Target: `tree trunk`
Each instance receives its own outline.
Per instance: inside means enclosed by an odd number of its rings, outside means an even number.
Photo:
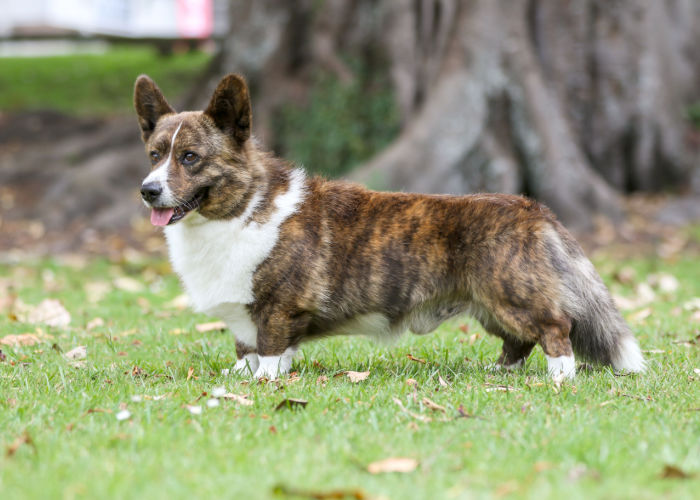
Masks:
[[[683,119],[683,111],[697,95],[700,9],[695,2],[599,1],[517,0],[454,2],[434,0],[396,5],[394,17],[403,21],[390,25],[401,33],[387,32],[387,39],[402,39],[389,48],[406,127],[400,137],[384,151],[356,171],[354,179],[390,189],[450,192],[494,191],[523,192],[547,203],[569,225],[589,227],[595,212],[616,216],[620,210],[617,193],[635,190],[658,190],[673,186],[681,189],[690,179],[696,158],[685,140],[689,126]],[[423,26],[426,13],[431,13],[432,36],[426,36]],[[440,69],[435,71],[435,53],[441,60]],[[450,20],[442,22],[435,17],[442,15]]]
[[[329,0],[320,4],[310,1],[284,3],[269,1],[244,2],[232,10],[231,32],[223,45],[221,63],[210,76],[209,88],[224,71],[241,71],[250,77],[256,108],[256,132],[267,144],[273,143],[271,124],[281,103],[303,100],[308,87],[311,68],[323,67],[345,81],[354,77],[338,54],[351,54],[378,68],[377,61],[387,61],[404,127],[394,143],[351,175],[355,179],[383,189],[461,193],[480,191],[522,192],[546,202],[570,225],[588,227],[596,211],[615,217],[620,214],[619,193],[640,190],[650,191],[687,186],[697,159],[687,140],[688,127],[683,118],[684,109],[698,96],[700,31],[700,6],[691,0],[638,0],[561,2],[556,0],[394,0],[390,2]]]

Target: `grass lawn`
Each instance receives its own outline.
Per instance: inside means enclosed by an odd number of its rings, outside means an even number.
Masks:
[[[634,296],[633,287],[658,270],[677,277],[681,286],[676,291],[657,292],[653,301],[627,313],[649,361],[649,372],[640,376],[615,376],[609,369],[581,370],[574,382],[555,386],[545,375],[546,363],[539,347],[522,372],[492,372],[485,366],[496,358],[501,345],[472,321],[462,317],[444,324],[436,333],[422,337],[407,335],[391,348],[360,338],[334,338],[305,345],[293,366],[294,374],[277,382],[259,383],[221,373],[235,362],[233,336],[217,331],[199,333],[195,326],[212,320],[178,308],[180,288],[167,263],[131,256],[122,262],[74,258],[0,265],[0,337],[31,333],[39,343],[16,347],[0,344],[5,360],[0,362],[0,490],[3,498],[345,498],[322,495],[340,489],[351,498],[484,498],[488,497],[587,498],[694,498],[700,490],[700,372],[699,317],[690,300],[700,296],[700,266],[694,256],[681,257],[671,262],[647,258],[621,264],[604,257],[595,262],[616,294]],[[7,303],[14,297],[31,306],[47,298],[59,299],[72,317],[68,327],[39,326],[18,321],[11,312],[21,313],[22,305]],[[414,458],[418,466],[409,472],[368,473],[368,464],[392,457]],[[217,407],[207,406],[214,388],[248,399],[220,399]],[[287,397],[309,401],[304,408],[274,410]],[[87,346],[87,358],[82,361],[69,361],[65,355],[76,346]],[[346,371],[370,371],[367,379],[352,383]],[[611,277],[625,266],[624,274],[626,286]]]
[[[176,54],[169,57],[160,56],[153,47],[123,46],[116,45],[104,54],[95,55],[85,54],[65,56],[0,58],[0,111],[21,111],[43,109],[50,109],[78,115],[92,115],[133,112],[131,89],[137,76],[142,73],[147,73],[156,80],[163,91],[177,104],[176,97],[186,91],[209,61],[210,56],[200,52]]]

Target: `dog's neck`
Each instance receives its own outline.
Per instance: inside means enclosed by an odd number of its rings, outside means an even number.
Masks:
[[[247,164],[254,166],[251,181],[242,199],[236,200],[221,200],[225,204],[222,211],[227,215],[223,218],[211,219],[199,213],[186,218],[183,222],[192,225],[199,225],[211,220],[232,220],[237,219],[244,223],[255,222],[261,224],[265,223],[276,209],[275,202],[277,197],[287,192],[291,187],[292,179],[296,174],[292,165],[267,153],[263,152],[252,146],[246,153],[248,157]]]

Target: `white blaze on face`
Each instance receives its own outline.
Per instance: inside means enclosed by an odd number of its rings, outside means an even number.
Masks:
[[[158,201],[160,206],[164,206],[168,207],[178,205],[177,201],[173,195],[168,185],[168,171],[172,159],[175,141],[183,122],[181,122],[172,137],[170,149],[167,159],[164,163],[150,173],[144,180],[142,184],[145,184],[155,182],[159,183],[163,189]],[[151,205],[144,200],[144,202],[150,209]]]

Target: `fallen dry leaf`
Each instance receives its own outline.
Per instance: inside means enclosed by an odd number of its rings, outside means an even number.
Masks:
[[[230,392],[224,394],[220,397],[221,399],[230,400],[242,405],[246,406],[250,406],[254,404],[253,400],[247,399],[248,395],[238,395]]]
[[[449,385],[439,374],[438,376],[438,381],[441,387],[446,387]]]
[[[425,422],[432,422],[433,420],[432,418],[412,412],[405,407],[401,401],[397,397],[392,397],[393,401],[399,406],[402,411],[406,413],[413,418],[420,421]]]
[[[370,497],[362,490],[358,489],[320,491],[300,489],[288,487],[282,484],[274,485],[272,492],[277,496],[289,497],[309,498],[315,500],[342,500],[347,498],[351,498],[357,500],[369,500]]]
[[[186,405],[187,410],[193,415],[201,415],[202,413],[202,407],[198,405]]]
[[[199,324],[195,327],[198,332],[203,333],[211,331],[221,331],[226,329],[227,327],[225,323],[221,321],[215,321],[217,322],[212,322]]]
[[[458,328],[462,333],[467,334],[469,331],[469,326],[466,324],[460,324]]]
[[[24,432],[22,435],[17,437],[6,449],[6,453],[7,457],[13,456],[18,450],[21,446],[26,445],[33,446],[31,447],[35,448],[34,442],[28,433]]]
[[[10,335],[0,338],[0,344],[8,345],[13,346],[18,346],[23,345],[27,346],[36,344],[40,342],[39,336],[29,333],[24,334]]]
[[[660,276],[658,286],[659,290],[665,293],[670,293],[674,292],[679,289],[680,283],[676,277],[668,274],[664,274]]]
[[[411,378],[410,378],[406,380],[406,384],[410,386],[417,386],[418,384],[418,383],[415,379]]]
[[[112,286],[108,283],[103,281],[97,282],[91,282],[86,284],[84,288],[87,298],[89,302],[94,304],[99,302],[112,290]]]
[[[700,297],[695,297],[683,303],[683,309],[687,311],[693,311],[700,310]]]
[[[279,403],[275,408],[275,411],[278,411],[284,409],[305,408],[308,403],[308,401],[300,399],[292,398],[286,398]]]
[[[426,364],[426,360],[424,359],[418,358],[409,353],[408,355],[407,353],[407,358],[412,361],[424,364]]]
[[[326,375],[321,375],[317,378],[316,383],[318,385],[320,385],[325,386],[329,379],[328,378]]]
[[[629,285],[635,282],[636,278],[636,270],[631,267],[623,267],[614,274],[614,278],[619,282],[626,285]]]
[[[180,310],[186,309],[189,305],[189,297],[185,294],[181,294],[165,304],[165,307]]]
[[[585,465],[581,464],[577,464],[571,468],[568,472],[567,476],[570,481],[577,481],[581,478],[588,473],[588,469]]]
[[[690,474],[684,471],[677,466],[671,465],[666,464],[663,470],[659,476],[663,479],[688,479],[694,477],[694,474]]]
[[[351,371],[344,372],[348,378],[352,383],[356,383],[364,380],[367,379],[370,374],[370,371],[361,372]]]
[[[552,463],[544,461],[539,461],[534,464],[533,468],[535,472],[541,472],[549,470],[554,468],[555,467]]]
[[[86,346],[78,346],[73,349],[65,353],[64,356],[67,360],[76,361],[82,360],[86,358],[87,354]]]
[[[88,322],[86,326],[86,330],[89,331],[99,327],[101,327],[105,325],[105,321],[101,318],[100,317],[96,317]]]
[[[145,285],[139,281],[133,278],[126,276],[119,276],[113,280],[113,283],[116,288],[123,291],[131,293],[138,293],[144,291]]]
[[[188,381],[192,378],[194,373],[194,369],[193,367],[189,367],[188,370],[186,381]]]
[[[445,408],[426,397],[422,398],[422,403],[427,407],[434,411],[439,411],[444,413],[445,412]]]
[[[473,415],[467,412],[464,407],[463,404],[460,404],[457,410],[458,410],[458,418],[473,418]]]
[[[131,416],[131,414],[129,410],[124,409],[124,410],[119,411],[116,415],[116,419],[119,421],[128,420]]]
[[[69,325],[71,320],[70,314],[57,299],[44,299],[40,304],[35,307],[27,306],[29,308],[24,315],[19,316],[23,322],[35,324],[45,324],[54,327],[64,327]]]
[[[367,470],[372,474],[388,473],[392,472],[407,473],[414,471],[418,465],[418,461],[412,458],[398,457],[393,457],[382,460],[373,462],[367,465]]]
[[[511,386],[486,383],[485,386],[488,387],[484,390],[487,392],[501,391],[505,392],[516,391],[518,390],[518,388]]]
[[[648,307],[643,309],[642,309],[629,316],[630,321],[637,322],[642,322],[649,317],[652,313],[652,309]]]

